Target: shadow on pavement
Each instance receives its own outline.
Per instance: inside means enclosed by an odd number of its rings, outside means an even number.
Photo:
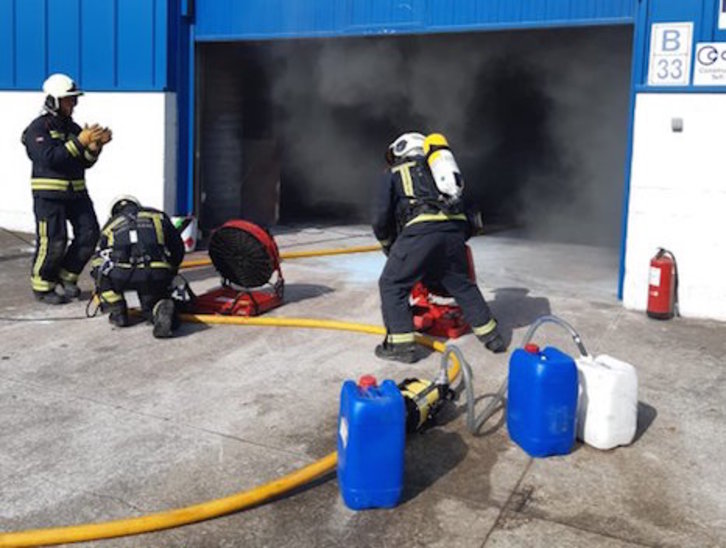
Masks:
[[[318,284],[292,283],[292,284],[285,284],[283,304],[289,304],[317,297],[334,292],[334,289],[328,286]]]
[[[500,333],[509,347],[512,342],[512,335],[514,329],[526,326],[531,324],[540,317],[551,313],[549,299],[542,297],[528,297],[529,289],[516,287],[494,289],[495,298],[488,303],[499,325]]]
[[[636,432],[633,443],[637,442],[649,428],[657,416],[657,410],[653,407],[645,402],[639,401],[638,404],[638,415]]]
[[[401,503],[409,501],[428,489],[441,478],[457,467],[464,459],[468,451],[468,447],[459,434],[433,429],[409,437],[406,448],[404,487]]]

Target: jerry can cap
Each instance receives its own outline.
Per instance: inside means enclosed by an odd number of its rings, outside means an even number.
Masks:
[[[540,348],[537,344],[531,343],[529,343],[524,346],[524,350],[529,353],[536,354],[540,352]]]
[[[358,386],[363,389],[365,389],[377,386],[377,380],[375,376],[371,375],[364,375],[359,378],[358,382]]]

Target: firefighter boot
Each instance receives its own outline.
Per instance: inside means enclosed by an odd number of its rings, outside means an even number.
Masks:
[[[477,337],[484,345],[488,350],[494,353],[501,353],[507,350],[507,345],[504,340],[496,329],[490,333],[486,335],[478,336]]]
[[[406,363],[414,363],[420,359],[417,353],[417,346],[415,342],[410,342],[394,344],[385,341],[375,347],[375,354],[378,358]]]
[[[56,291],[50,291],[44,292],[34,291],[34,295],[36,299],[40,302],[47,304],[56,305],[64,304],[68,303],[68,300],[65,296],[55,292]]]
[[[127,308],[126,303],[122,301],[123,302],[115,303],[109,306],[109,323],[117,327],[127,327],[129,324],[128,312]]]
[[[81,290],[75,282],[69,282],[63,281],[62,284],[64,295],[68,300],[79,298],[81,294]]]
[[[173,301],[170,299],[162,299],[155,304],[152,314],[153,320],[153,336],[156,338],[167,338],[172,336],[172,331],[175,326],[175,309]]]

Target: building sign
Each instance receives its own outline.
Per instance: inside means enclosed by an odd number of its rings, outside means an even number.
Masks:
[[[726,29],[726,0],[720,0],[719,21],[718,23],[719,29]]]
[[[651,34],[650,55],[648,77],[648,85],[655,86],[687,86],[690,82],[690,66],[692,51],[693,22],[680,22],[678,23],[654,23],[651,28]]]
[[[726,43],[697,43],[696,49],[693,84],[697,86],[701,85],[712,86],[726,86]]]

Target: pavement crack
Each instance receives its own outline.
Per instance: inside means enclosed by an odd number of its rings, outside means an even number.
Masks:
[[[513,489],[504,505],[500,509],[497,518],[491,528],[487,533],[481,546],[483,548],[487,543],[493,531],[497,529],[505,513],[508,509],[524,478],[533,464],[534,460],[533,458],[529,458],[528,462]]]
[[[628,543],[629,545],[647,548],[657,548],[663,545],[659,543],[651,544],[629,538],[616,535],[610,533],[592,529],[569,523],[562,520],[550,518],[539,512],[528,511],[522,514],[522,515],[529,519],[534,519],[540,521],[548,522],[586,533],[622,542]]]
[[[609,321],[608,325],[602,330],[596,338],[592,348],[596,349],[596,350],[600,348],[602,343],[605,339],[608,336],[616,330],[620,322],[623,318],[625,314],[625,310],[626,309],[622,308],[616,312],[615,318]],[[592,350],[588,349],[593,357],[595,355]]]

